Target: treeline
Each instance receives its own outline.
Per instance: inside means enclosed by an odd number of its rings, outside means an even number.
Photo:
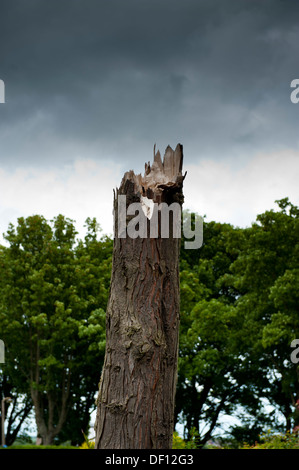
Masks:
[[[222,223],[204,222],[202,248],[195,250],[185,250],[183,238],[180,261],[181,305],[179,367],[175,414],[176,422],[183,423],[187,439],[196,432],[198,447],[203,446],[210,440],[224,415],[236,416],[241,424],[230,428],[228,439],[254,444],[262,430],[270,429],[295,432],[299,422],[299,370],[297,361],[291,361],[291,342],[299,336],[299,209],[286,198],[277,202],[278,208],[257,216],[255,224],[245,229]],[[37,432],[45,444],[69,441],[74,445],[83,443],[83,432],[87,434],[103,362],[105,347],[105,313],[109,292],[113,241],[105,236],[99,236],[99,227],[96,219],[87,219],[85,240],[78,240],[74,222],[60,215],[50,222],[37,215],[18,219],[17,226],[10,225],[5,235],[6,246],[0,246],[0,338],[5,342],[5,364],[0,365],[0,398],[11,396],[13,400],[7,407],[7,445],[13,443],[30,412],[34,411]]]
[[[47,221],[40,215],[20,219],[16,228],[11,224],[5,236],[9,246],[0,248],[0,336],[5,344],[5,362],[0,379],[0,395],[13,397],[8,416],[6,441],[8,445],[14,441],[21,425],[33,407],[38,435],[42,438],[43,444],[70,441],[77,444],[83,441],[82,429],[87,434],[91,411],[100,376],[105,347],[105,311],[109,290],[112,254],[112,241],[106,237],[97,240],[98,226],[96,220],[87,219],[86,224],[87,233],[84,240],[77,241],[74,222],[60,215],[52,221]]]

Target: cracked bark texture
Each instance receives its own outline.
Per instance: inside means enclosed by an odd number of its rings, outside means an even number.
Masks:
[[[96,432],[95,449],[168,449],[172,447],[172,438],[174,427],[174,406],[177,375],[179,320],[179,262],[180,238],[174,238],[171,229],[169,238],[161,238],[161,232],[157,238],[150,238],[148,226],[148,238],[118,238],[118,195],[126,195],[126,207],[133,202],[140,202],[144,196],[156,203],[166,202],[168,205],[175,201],[182,205],[183,199],[182,187],[184,178],[182,174],[183,152],[182,145],[178,144],[174,151],[168,145],[162,162],[160,152],[154,152],[153,164],[145,164],[145,176],[135,175],[132,170],[124,174],[120,187],[114,193],[115,228],[111,285],[106,317],[106,351],[97,400]],[[127,216],[127,222],[135,216]]]

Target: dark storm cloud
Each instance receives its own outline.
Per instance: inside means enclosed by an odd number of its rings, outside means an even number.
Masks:
[[[290,81],[299,77],[297,54],[299,35],[297,25],[299,6],[295,1],[261,0],[198,1],[90,0],[20,1],[2,0],[0,24],[0,77],[6,82],[6,104],[0,108],[0,164],[67,162],[77,153],[84,157],[124,159],[127,166],[145,159],[144,150],[156,143],[161,146],[182,142],[190,161],[202,156],[211,158],[234,157],[252,152],[298,146],[297,131],[299,109],[290,102]]]

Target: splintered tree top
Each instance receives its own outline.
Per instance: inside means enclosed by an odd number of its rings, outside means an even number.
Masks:
[[[165,189],[173,187],[180,187],[185,176],[182,175],[183,155],[183,146],[179,143],[174,150],[169,146],[166,149],[164,157],[162,162],[160,151],[155,152],[155,146],[154,149],[154,160],[151,166],[149,162],[145,164],[145,172],[143,176],[140,174],[135,175],[133,169],[125,173],[122,180],[121,187],[123,187],[128,179],[135,184],[135,193],[140,192],[141,194],[145,194],[150,190],[157,194],[161,193]]]

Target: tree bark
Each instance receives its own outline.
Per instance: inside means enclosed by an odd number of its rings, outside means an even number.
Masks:
[[[155,204],[178,202],[180,210],[183,200],[182,187],[184,178],[182,174],[183,150],[179,143],[174,152],[168,145],[162,162],[159,151],[155,153],[153,165],[145,164],[145,173],[143,177],[131,171],[125,173],[120,186],[114,194],[115,227],[111,284],[106,316],[106,349],[97,401],[96,434],[95,447],[99,449],[167,449],[172,447],[172,438],[174,427],[174,405],[177,373],[179,320],[179,262],[180,238],[177,239],[170,220],[169,238],[161,237],[161,216],[158,220],[158,237],[151,238],[150,223],[147,219],[147,238],[119,237],[119,229],[123,230],[118,219],[118,196],[126,196],[126,209],[131,203],[152,200]],[[133,217],[126,216],[127,224]]]

